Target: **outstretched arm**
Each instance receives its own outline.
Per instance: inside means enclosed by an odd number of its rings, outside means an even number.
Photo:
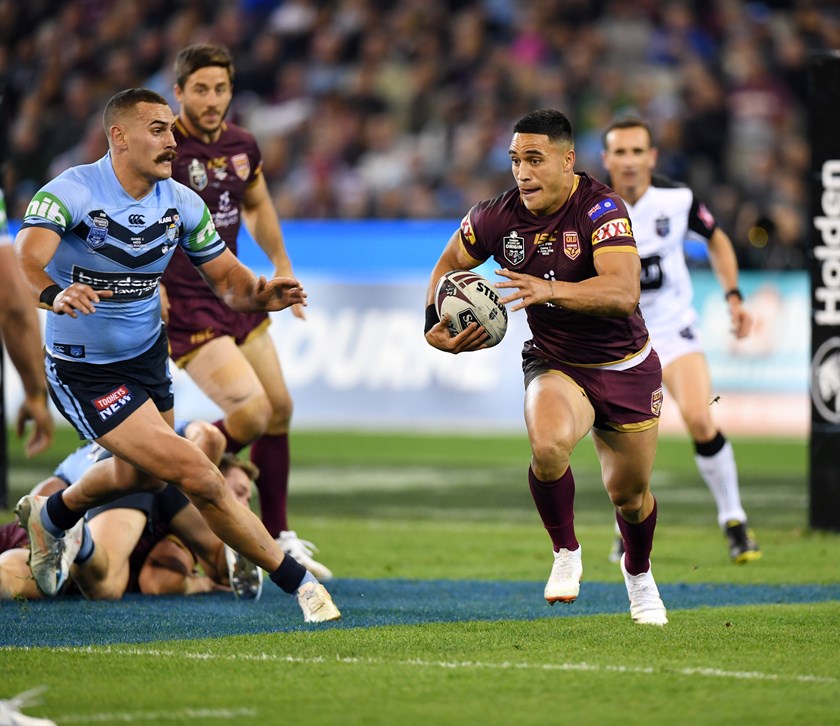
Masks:
[[[241,263],[228,248],[222,254],[197,268],[215,294],[233,309],[242,312],[266,312],[280,310],[295,304],[305,305],[306,295],[300,283],[292,277],[277,277],[267,280],[264,276],[256,277],[251,270]]]
[[[252,186],[246,190],[243,200],[243,219],[251,235],[272,263],[275,277],[293,277],[292,265],[285,246],[278,215],[270,196],[264,176],[260,174]],[[291,312],[302,320],[305,316],[302,304],[294,304]]]

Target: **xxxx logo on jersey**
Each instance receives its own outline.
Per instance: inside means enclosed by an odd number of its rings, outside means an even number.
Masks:
[[[617,237],[627,237],[632,236],[632,230],[630,221],[626,218],[620,218],[608,222],[604,224],[595,231],[592,236],[592,245]]]

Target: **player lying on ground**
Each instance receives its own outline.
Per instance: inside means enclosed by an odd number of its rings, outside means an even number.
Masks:
[[[177,489],[169,485],[160,492],[131,494],[87,512],[82,546],[71,569],[71,577],[80,592],[90,599],[119,599],[126,591],[150,594],[191,594],[226,588],[232,583],[237,596],[251,598],[260,596],[263,572],[226,547],[209,529],[199,513]],[[21,597],[35,599],[41,597],[28,566],[28,537],[26,531],[13,525],[6,525],[0,532],[0,598]],[[46,495],[62,490],[89,470],[100,476],[109,476],[113,465],[110,453],[90,442],[69,456],[56,468],[55,474],[33,488],[33,494]],[[226,454],[220,462],[221,470],[236,499],[248,505],[255,471],[251,463]],[[207,422],[181,422],[176,428],[214,460],[218,461],[225,441],[217,429]],[[204,575],[195,569],[199,562]],[[71,586],[62,591],[76,591]]]

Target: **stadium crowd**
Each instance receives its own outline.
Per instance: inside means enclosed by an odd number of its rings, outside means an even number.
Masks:
[[[281,218],[451,218],[509,185],[508,132],[514,120],[535,107],[564,109],[576,128],[577,168],[605,179],[601,163],[602,131],[617,114],[634,112],[650,121],[660,150],[659,171],[690,184],[732,234],[742,268],[793,269],[805,267],[807,233],[807,65],[809,52],[840,47],[840,9],[832,3],[809,0],[755,2],[682,0],[402,0],[144,0],[0,0],[0,71],[4,77],[8,138],[4,180],[10,217],[21,218],[34,191],[67,166],[96,161],[106,150],[99,112],[114,91],[135,86],[151,87],[173,101],[173,54],[193,41],[221,41],[233,50],[237,71],[233,118],[255,133],[263,153],[265,175]]]

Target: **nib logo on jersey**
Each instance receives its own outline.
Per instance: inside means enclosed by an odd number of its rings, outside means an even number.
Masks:
[[[96,409],[101,420],[106,421],[132,401],[132,394],[124,383],[118,388],[103,396],[92,400],[93,405]]]

